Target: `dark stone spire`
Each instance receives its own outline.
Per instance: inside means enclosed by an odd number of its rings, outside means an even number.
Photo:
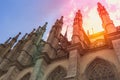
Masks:
[[[35,30],[34,28],[31,32],[30,34],[29,32],[27,39],[29,40],[31,38],[35,31]]]
[[[36,33],[40,33],[39,32],[41,28],[41,26],[39,26],[36,31]]]
[[[109,34],[110,33],[116,32],[116,29],[114,24],[112,20],[111,20],[109,15],[104,6],[101,6],[103,5],[99,2],[97,3],[98,7],[97,9],[100,17],[102,21],[102,25],[105,31],[105,32]]]
[[[17,40],[21,33],[20,31],[15,37],[13,37],[9,44],[10,44],[11,48]]]
[[[7,44],[11,39],[11,37],[9,37],[9,39],[5,41],[4,45],[5,44]]]
[[[62,15],[59,21],[61,23],[63,23],[63,19],[64,17]]]
[[[42,29],[46,29],[48,22],[44,22],[46,23],[43,25]]]
[[[28,34],[27,32],[21,39],[22,40],[24,40]]]
[[[16,40],[17,40],[21,33],[20,31],[14,38]]]

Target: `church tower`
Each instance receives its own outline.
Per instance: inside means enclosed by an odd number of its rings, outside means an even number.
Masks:
[[[42,38],[46,30],[47,25],[47,21],[42,27],[40,25],[37,29],[33,29],[29,34],[26,33],[18,42],[17,40],[19,36],[21,33],[17,34],[13,39],[9,38],[4,44],[0,44],[0,80],[120,80],[120,30],[116,30],[119,28],[116,28],[113,22],[110,18],[108,13],[105,8],[101,3],[98,3],[98,8],[97,8],[100,18],[101,18],[104,31],[103,31],[96,33],[87,36],[84,30],[82,14],[80,10],[77,11],[75,15],[74,20],[72,27],[73,27],[73,31],[71,41],[70,40],[69,42],[67,38],[66,39],[67,33],[66,31],[65,35],[60,34],[64,23],[63,16],[59,19],[57,19],[51,29],[48,37],[46,41],[45,42]],[[17,42],[16,44],[14,43]]]
[[[78,12],[77,11],[74,19],[73,28],[72,42],[70,46],[68,47],[69,55],[69,62],[67,75],[66,79],[67,77],[67,80],[80,80],[80,61],[81,55],[85,52],[83,50],[87,49],[89,47],[87,47],[89,42],[86,42],[89,40],[85,40],[85,37],[86,35],[83,29],[82,24],[83,20],[82,22],[82,15],[79,9]]]
[[[97,9],[100,17],[102,21],[102,25],[106,33],[108,34],[116,31],[116,30],[115,26],[113,22],[110,18],[109,14],[106,10],[104,6],[100,5],[102,4],[98,2],[98,4],[97,2],[98,8]]]

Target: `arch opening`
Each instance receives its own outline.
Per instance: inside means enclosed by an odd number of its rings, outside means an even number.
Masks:
[[[20,80],[29,80],[30,79],[31,73],[27,73],[27,74],[23,76]]]
[[[66,70],[62,67],[60,66],[59,66],[53,70],[48,77],[47,80],[66,80],[65,77],[67,74]]]
[[[118,80],[117,77],[116,69],[115,69],[114,65],[110,64],[109,62],[99,58],[96,58],[96,59],[92,61],[86,69],[85,73],[86,75],[87,80]]]

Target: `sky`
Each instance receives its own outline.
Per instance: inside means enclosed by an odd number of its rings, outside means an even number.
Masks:
[[[103,30],[102,25],[102,23],[97,11],[97,2],[101,2],[105,7],[109,13],[109,14],[115,25],[115,26],[119,26],[120,25],[119,21],[120,21],[120,0],[0,0],[0,43],[4,43],[9,37],[13,37],[20,32],[22,33],[20,37],[22,37],[25,33],[29,33],[31,32],[33,28],[38,28],[38,26],[43,26],[45,22],[48,22],[47,30],[46,31],[43,38],[46,40],[49,34],[49,32],[52,26],[55,22],[57,18],[58,19],[62,16],[64,16],[64,21],[63,28],[61,33],[64,34],[66,30],[66,29],[68,25],[68,36],[69,40],[72,34],[72,26],[74,17],[77,10],[80,9],[82,14],[83,20],[83,27],[85,31],[89,30],[91,34],[92,32],[92,28],[94,32],[98,32]]]

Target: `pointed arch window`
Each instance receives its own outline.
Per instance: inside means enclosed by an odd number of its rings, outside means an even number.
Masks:
[[[115,67],[112,67],[114,66],[109,63],[109,62],[99,58],[96,58],[95,60],[91,62],[89,66],[87,68],[85,72],[87,79],[88,80],[117,80],[116,74]]]
[[[27,74],[23,76],[20,80],[29,80],[30,79],[31,73],[27,73]]]
[[[67,74],[65,69],[63,67],[59,66],[53,70],[48,77],[47,80],[67,80],[65,78],[66,74]]]

